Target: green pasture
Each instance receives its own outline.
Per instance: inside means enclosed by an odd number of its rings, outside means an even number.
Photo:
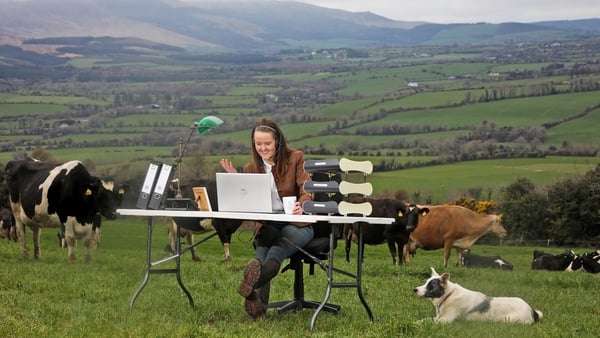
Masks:
[[[279,74],[259,75],[254,77],[258,80],[268,79],[273,80],[287,80],[297,82],[305,82],[320,81],[331,76],[330,72],[318,72],[314,73],[306,72],[295,72],[291,73]]]
[[[393,135],[357,135],[353,133],[347,134],[342,133],[322,136],[316,136],[308,138],[295,140],[293,142],[293,146],[302,149],[306,147],[309,149],[326,149],[336,152],[340,151],[340,146],[345,153],[352,152],[367,152],[374,155],[379,152],[384,153],[390,148],[392,144],[403,142],[408,145],[425,140],[438,140],[442,141],[447,138],[466,135],[467,131],[449,131],[447,132],[440,132],[424,134]],[[392,149],[393,152],[404,152],[411,151],[411,149]],[[331,127],[335,126],[331,123]]]
[[[564,94],[541,97],[523,98],[468,105],[460,107],[407,111],[391,114],[383,118],[364,124],[374,126],[402,122],[402,124],[429,125],[434,128],[447,126],[451,128],[463,126],[478,126],[484,121],[501,126],[540,126],[544,123],[557,121],[580,113],[588,107],[599,103],[597,93],[582,93]],[[386,109],[402,108],[403,99],[384,103]],[[381,108],[377,105],[365,110],[374,114]]]
[[[0,103],[0,117],[5,117],[14,116],[16,121],[17,117],[28,116],[34,116],[55,113],[59,112],[63,113],[69,111],[69,107],[63,104],[35,103]]]
[[[409,193],[412,199],[417,193],[420,200],[415,202],[424,203],[426,198],[430,198],[433,204],[440,204],[453,201],[461,197],[469,197],[469,189],[481,188],[481,200],[487,199],[488,190],[492,192],[491,200],[499,200],[501,189],[512,183],[519,178],[525,178],[542,188],[570,177],[583,175],[600,164],[600,158],[578,157],[548,157],[544,159],[508,159],[464,162],[453,164],[409,169],[387,172],[374,172],[369,178],[374,188],[374,194],[392,192],[402,189]]]
[[[181,259],[182,280],[192,295],[196,307],[192,309],[172,274],[153,274],[131,309],[130,299],[142,282],[145,271],[147,221],[140,218],[124,217],[116,221],[103,222],[100,247],[93,251],[93,262],[83,264],[81,242],[76,250],[79,259],[73,264],[67,263],[67,251],[58,247],[55,229],[43,229],[41,241],[42,260],[22,259],[18,243],[0,243],[0,257],[3,266],[0,272],[0,303],[4,309],[0,336],[11,337],[269,337],[597,337],[597,302],[600,292],[597,286],[598,276],[581,271],[569,273],[531,270],[532,250],[539,249],[555,253],[563,252],[564,248],[502,246],[477,244],[471,248],[473,253],[484,255],[500,255],[514,265],[514,271],[462,268],[454,266],[456,259],[453,252],[448,268],[442,267],[442,251],[419,251],[411,262],[403,266],[393,266],[386,245],[366,246],[363,276],[363,290],[374,315],[374,322],[370,321],[354,290],[333,288],[329,301],[342,306],[339,316],[321,312],[311,333],[309,327],[313,311],[308,309],[281,315],[270,309],[267,317],[253,321],[244,312],[242,299],[237,293],[244,265],[253,255],[248,231],[240,231],[233,236],[231,247],[233,258],[232,262],[224,262],[221,245],[215,237],[197,246],[203,261],[194,263],[186,252]],[[429,300],[416,297],[412,289],[422,284],[430,275],[430,266],[441,272],[449,272],[451,281],[491,296],[519,296],[544,314],[540,322],[533,325],[458,321],[444,326],[427,320],[435,315],[435,309]],[[313,276],[305,269],[305,299],[321,300],[325,294],[326,274],[317,267]],[[288,271],[278,275],[271,283],[271,301],[291,299],[293,273]],[[163,249],[167,242],[166,229],[158,218],[155,223],[152,257],[153,262],[167,256]],[[333,266],[354,272],[356,246],[352,247],[351,263],[344,262],[343,243],[339,241]],[[173,268],[175,262],[169,261],[154,268]],[[596,248],[571,248],[580,254]],[[333,280],[344,281],[344,276],[336,274]],[[197,240],[207,235],[196,235]]]
[[[487,76],[487,69],[488,65],[483,63],[477,64],[451,63],[445,64],[441,64],[408,66],[398,67],[392,67],[385,69],[364,70],[339,74],[331,78],[329,81],[342,82],[346,87],[338,91],[340,94],[351,95],[358,93],[365,95],[382,95],[394,91],[407,88],[408,82],[417,82],[421,85],[434,81],[445,81],[452,76],[470,75]]]
[[[140,112],[136,114],[132,114],[113,118],[107,120],[107,127],[113,128],[116,127],[142,127],[146,128],[155,126],[164,127],[189,127],[198,119],[195,114],[187,113],[182,113],[178,114],[171,112],[167,112],[160,110],[153,110],[155,111]]]
[[[121,166],[138,162],[147,162],[155,159],[160,160],[167,158],[174,158],[172,153],[177,147],[175,144],[172,148],[160,147],[98,147],[78,148],[56,149],[46,151],[57,161],[63,161],[78,160],[86,162],[89,161],[99,166],[114,168],[111,170],[118,170]],[[13,159],[13,154],[6,152],[0,152],[0,163],[6,163]]]
[[[569,121],[549,129],[546,134],[548,138],[547,144],[552,144],[560,147],[564,141],[575,141],[583,144],[596,145],[600,145],[600,133],[598,133],[598,128],[600,125],[600,109],[596,109],[591,111],[584,117]]]
[[[509,72],[538,71],[555,63],[553,62],[542,62],[538,63],[527,63],[505,64],[498,64],[491,67],[490,71],[494,72],[505,73]],[[573,66],[574,62],[565,61],[567,62],[560,62],[566,68]]]
[[[38,104],[61,105],[67,105],[72,104],[74,105],[81,104],[105,106],[107,102],[82,96],[47,95],[24,95],[0,93],[0,104]]]
[[[85,58],[73,58],[68,61],[68,64],[77,68],[88,68],[97,67],[101,65],[106,65],[107,63],[112,61],[112,59],[104,58],[87,58],[83,57]]]
[[[227,94],[233,96],[256,96],[260,94],[274,93],[282,89],[281,87],[273,85],[264,85],[248,83],[249,84],[243,84],[235,86],[229,89]]]
[[[331,119],[339,119],[350,118],[353,114],[361,111],[361,110],[378,102],[378,100],[373,98],[364,98],[366,99],[349,100],[329,105],[322,108],[318,110],[317,115],[322,119],[330,118]]]

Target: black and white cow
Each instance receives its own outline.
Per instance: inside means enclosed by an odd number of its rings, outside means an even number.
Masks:
[[[499,256],[483,256],[472,254],[468,250],[464,250],[462,258],[462,266],[469,267],[492,268],[507,270],[513,270],[513,265],[501,257]]]
[[[596,273],[600,273],[600,250],[595,250],[595,251],[587,253],[581,256],[583,269],[584,270],[588,272],[596,274]]]
[[[533,254],[534,257],[531,268],[534,270],[565,271],[573,271],[578,270],[582,268],[581,263],[581,259],[571,250],[565,250],[565,252],[558,254],[550,254],[535,250]]]
[[[117,218],[114,193],[104,187],[100,178],[91,175],[80,161],[71,161],[59,164],[28,159],[11,161],[6,166],[7,180],[11,207],[15,220],[16,231],[21,245],[23,257],[28,257],[29,253],[26,245],[25,232],[25,226],[29,226],[32,231],[35,259],[41,258],[39,241],[41,228],[50,227],[57,227],[64,228],[65,237],[68,248],[68,258],[70,262],[76,259],[74,250],[77,239],[82,240],[84,244],[84,258],[86,262],[91,261],[91,249],[94,244],[92,224],[98,213],[109,219]]]
[[[429,208],[420,208],[413,204],[409,205],[402,201],[394,199],[380,198],[351,197],[348,201],[352,203],[361,203],[365,201],[370,202],[372,206],[372,211],[371,216],[376,217],[386,217],[396,219],[393,223],[384,226],[366,223],[362,225],[363,240],[363,244],[374,245],[387,243],[393,260],[393,264],[401,264],[405,263],[403,259],[403,247],[408,242],[410,234],[418,226],[419,216],[424,216],[429,212]],[[350,247],[352,241],[356,242],[358,237],[358,226],[355,224],[349,224],[344,226],[345,249],[346,253],[346,261],[349,261]]]

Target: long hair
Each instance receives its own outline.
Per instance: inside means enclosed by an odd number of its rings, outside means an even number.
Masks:
[[[274,159],[275,165],[272,171],[279,177],[283,176],[287,168],[287,161],[288,155],[292,150],[288,146],[284,135],[278,125],[274,121],[267,119],[263,119],[256,122],[251,134],[253,165],[257,171],[262,171],[263,166],[264,164],[254,145],[254,135],[256,131],[271,133],[275,140],[275,148]]]

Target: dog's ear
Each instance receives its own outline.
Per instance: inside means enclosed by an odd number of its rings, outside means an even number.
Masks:
[[[448,273],[443,273],[440,278],[442,283],[442,284],[446,284],[448,281],[450,277],[450,274]]]
[[[439,277],[439,275],[432,266],[431,268],[430,266],[431,270],[431,277]]]

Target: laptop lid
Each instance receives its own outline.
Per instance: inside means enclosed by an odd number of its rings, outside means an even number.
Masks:
[[[218,211],[239,212],[272,213],[272,200],[270,187],[271,183],[271,174],[253,173],[216,173]]]

